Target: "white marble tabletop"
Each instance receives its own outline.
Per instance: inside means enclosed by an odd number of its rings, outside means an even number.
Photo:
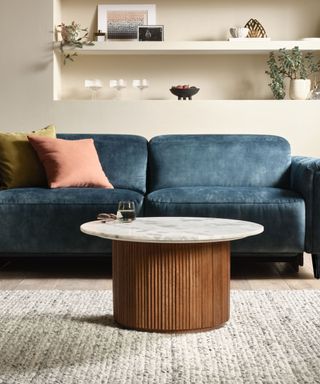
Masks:
[[[231,241],[262,233],[265,228],[261,225],[256,223],[244,221],[214,218],[176,217],[148,217],[144,218],[138,218],[132,222],[128,223],[124,223],[117,220],[104,223],[100,221],[87,222],[80,227],[81,231],[87,234],[109,239],[123,241],[158,243],[186,243]]]

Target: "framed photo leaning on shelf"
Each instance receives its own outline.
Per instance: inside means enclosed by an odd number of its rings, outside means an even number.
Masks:
[[[141,41],[163,41],[164,39],[164,26],[162,25],[146,25],[142,26],[138,26],[138,40]]]
[[[106,33],[107,40],[137,40],[138,36],[138,26],[149,25],[156,25],[156,4],[102,4],[98,6],[98,29]]]

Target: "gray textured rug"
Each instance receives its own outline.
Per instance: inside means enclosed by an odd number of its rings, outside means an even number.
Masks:
[[[53,383],[74,384],[185,383],[273,383],[320,383],[320,291],[232,291],[231,321],[224,327],[211,332],[180,335],[152,334],[118,329],[112,321],[112,297],[109,291],[0,291],[0,384],[49,384]]]

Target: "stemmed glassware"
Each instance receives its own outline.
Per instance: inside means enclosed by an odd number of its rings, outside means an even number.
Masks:
[[[125,80],[121,79],[117,80],[110,80],[109,84],[110,88],[115,89],[116,89],[118,93],[117,94],[117,98],[120,99],[122,98],[122,94],[121,91],[127,87],[127,82]]]
[[[320,81],[318,77],[317,76],[314,80],[313,87],[310,93],[309,99],[312,100],[320,100]]]
[[[132,81],[132,86],[135,88],[140,90],[140,99],[142,99],[143,93],[143,91],[149,87],[149,83],[147,79],[141,79],[143,80],[137,79],[136,79]]]
[[[127,82],[123,79],[114,79],[109,81],[109,88],[116,90],[117,94],[116,98],[120,100],[123,98],[123,91],[127,86]],[[96,100],[97,96],[97,92],[102,88],[102,82],[98,78],[93,80],[85,80],[84,84],[85,88],[91,90],[91,100]],[[149,87],[149,83],[147,79],[136,79],[132,81],[132,87],[139,90],[139,98],[142,99],[143,97],[143,91]]]
[[[96,79],[92,80],[85,80],[85,85],[84,83],[85,88],[90,89],[91,91],[91,100],[95,100],[97,95],[97,93],[102,87],[102,83],[99,79]]]

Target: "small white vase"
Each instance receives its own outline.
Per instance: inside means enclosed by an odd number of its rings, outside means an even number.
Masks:
[[[289,91],[290,99],[295,100],[306,100],[308,97],[310,93],[311,89],[311,80],[309,79],[296,79],[290,81],[290,87]]]

